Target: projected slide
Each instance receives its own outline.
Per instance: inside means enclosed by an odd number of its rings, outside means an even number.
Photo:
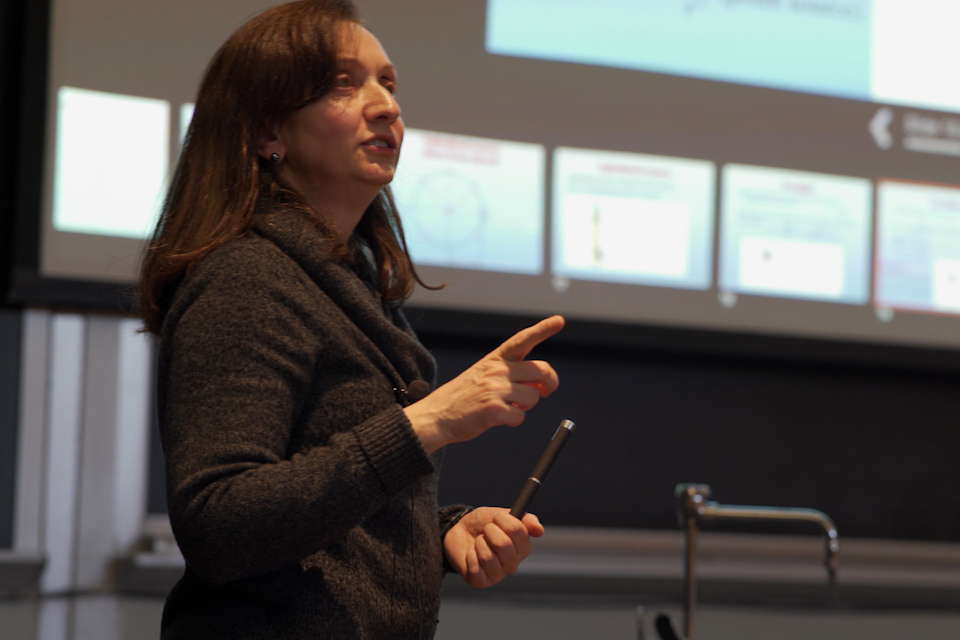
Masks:
[[[871,181],[865,179],[732,164],[723,166],[722,177],[720,267],[720,287],[723,291],[860,304],[869,300],[869,273],[871,226]]]
[[[61,86],[57,101],[57,129],[53,199],[53,226],[60,231],[144,239],[151,233],[157,219],[169,163],[170,104],[165,101]]]
[[[544,222],[544,175],[545,151],[542,145],[512,142],[408,129],[404,136],[399,167],[392,185],[402,220],[411,255],[417,264],[539,275],[543,269]]]
[[[564,0],[488,0],[487,51],[498,54],[609,66],[863,99],[870,99],[871,0],[825,0],[816,2],[700,0],[601,0],[590,3],[587,11],[581,3]]]
[[[488,0],[486,48],[492,54],[614,67],[886,103],[960,111],[960,84],[951,81],[955,74],[955,26],[960,20],[960,3],[943,0],[647,0],[594,0],[585,11],[582,3],[566,0]]]
[[[552,270],[554,275],[578,279],[699,289],[709,289],[711,278],[715,168],[712,162],[626,153],[565,148],[556,149],[554,157],[553,239]]]
[[[960,186],[940,186],[885,180],[877,186],[877,239],[875,305],[888,308],[960,314]]]

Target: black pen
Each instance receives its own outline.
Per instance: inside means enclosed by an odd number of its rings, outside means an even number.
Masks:
[[[524,486],[510,511],[510,515],[520,519],[526,511],[550,468],[560,452],[575,425],[572,421],[564,419],[561,423]]]

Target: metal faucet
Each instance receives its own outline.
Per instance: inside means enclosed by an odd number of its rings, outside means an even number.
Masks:
[[[838,566],[839,543],[837,531],[833,522],[825,513],[814,509],[722,505],[708,499],[712,497],[711,487],[704,484],[678,484],[675,490],[680,526],[686,530],[686,544],[684,598],[685,635],[688,640],[693,638],[693,614],[696,597],[695,570],[696,560],[696,539],[700,520],[784,521],[793,522],[809,522],[819,525],[826,533],[825,564],[831,589],[835,586]]]

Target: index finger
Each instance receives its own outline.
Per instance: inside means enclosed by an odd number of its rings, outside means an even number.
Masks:
[[[557,333],[564,327],[565,321],[562,316],[556,315],[545,319],[532,326],[518,332],[509,338],[493,352],[508,361],[522,361],[535,346]]]

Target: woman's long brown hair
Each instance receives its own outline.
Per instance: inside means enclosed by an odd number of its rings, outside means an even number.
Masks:
[[[341,259],[354,254],[355,247],[337,246],[336,235],[315,216],[299,195],[281,183],[269,163],[257,154],[256,137],[263,126],[284,122],[291,113],[321,98],[331,89],[335,75],[339,27],[345,22],[359,22],[359,15],[350,0],[301,0],[269,9],[242,25],[212,58],[199,89],[195,109],[153,238],[141,259],[137,309],[147,331],[158,334],[177,287],[196,262],[221,245],[246,233],[252,227],[258,206],[267,201],[313,216]],[[420,280],[405,249],[403,231],[389,188],[384,188],[367,209],[354,234],[354,240],[370,247],[376,264],[378,292],[386,303],[400,305]]]

